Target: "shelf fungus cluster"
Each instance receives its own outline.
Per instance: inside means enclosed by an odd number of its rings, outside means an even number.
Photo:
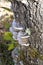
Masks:
[[[22,24],[14,20],[12,24],[12,27],[10,27],[10,32],[12,32],[13,36],[14,39],[17,40],[18,40],[19,44],[26,46],[30,46],[29,45],[28,41],[30,37],[30,31],[28,28],[29,31],[27,31],[23,28],[25,28],[25,25],[24,27],[21,25]],[[28,44],[27,45],[27,43],[28,43]]]

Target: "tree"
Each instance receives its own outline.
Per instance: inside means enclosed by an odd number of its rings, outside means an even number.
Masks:
[[[25,25],[25,28],[30,28],[31,31],[31,39],[30,39],[30,42],[31,44],[30,44],[33,48],[36,48],[38,50],[38,52],[42,54],[43,52],[41,51],[42,47],[41,44],[42,44],[41,35],[42,35],[42,30],[41,29],[42,29],[42,23],[40,21],[42,21],[42,16],[40,15],[40,4],[39,4],[40,1],[38,0],[38,1],[35,1],[35,0],[27,0],[28,5],[27,4],[25,4],[19,0],[19,1],[18,0],[9,0],[11,3],[12,4],[12,7],[11,7],[14,13],[15,19],[21,23],[22,22],[22,24],[24,24]],[[34,52],[32,51],[32,53],[30,55],[33,54],[33,55],[36,54],[35,57],[36,57],[37,54],[37,52],[35,51]],[[43,58],[40,56],[40,58]],[[37,58],[35,60],[37,60]],[[33,54],[33,53],[35,53]],[[39,19],[40,18],[40,19]],[[32,41],[32,42],[31,42]],[[30,50],[31,51],[31,50]],[[39,55],[39,54],[38,54]]]

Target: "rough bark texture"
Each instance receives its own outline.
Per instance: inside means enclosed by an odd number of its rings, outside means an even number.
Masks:
[[[28,6],[20,1],[16,0],[14,0],[12,3],[12,7],[15,17],[15,19],[21,23],[26,27],[24,28],[30,28],[31,30],[31,37],[30,41],[31,45],[32,46],[38,49],[38,50],[42,55],[43,53],[43,17],[42,13],[43,15],[43,11],[42,7],[43,9],[42,4],[43,1],[37,1],[33,0],[35,1],[31,0],[28,0]],[[39,63],[39,65],[42,65],[43,65],[43,62],[41,60]],[[40,63],[41,62],[41,64]]]

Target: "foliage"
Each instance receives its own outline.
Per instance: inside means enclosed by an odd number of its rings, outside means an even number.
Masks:
[[[8,46],[3,43],[1,43],[0,46],[0,51],[1,55],[0,60],[1,58],[2,65],[14,65],[13,60],[12,62],[11,52],[7,50]]]
[[[11,9],[10,9],[6,7],[0,7],[10,12],[12,12]]]
[[[6,12],[6,14],[0,17],[0,22],[3,24],[0,24],[4,27],[0,30],[2,30],[2,32],[0,32],[0,55],[1,53],[0,57],[1,63],[3,65],[14,65],[14,63],[12,59],[11,54],[12,51],[16,45],[15,43],[16,43],[14,39],[13,41],[12,34],[11,32],[7,32],[9,31],[9,27],[11,26],[11,23],[13,19],[13,15],[9,15],[9,13],[7,14]],[[8,12],[8,9],[10,13],[11,12],[10,9],[2,7],[3,9],[7,9]],[[11,46],[14,45],[13,47]]]
[[[4,40],[8,41],[12,40],[12,33],[10,32],[5,32],[3,38]]]
[[[6,1],[12,2],[14,0],[8,0]]]
[[[10,51],[17,47],[18,43],[17,41],[13,40],[12,39],[11,44],[8,44],[8,50]]]
[[[9,45],[8,50],[10,50],[14,49],[14,44],[13,43],[8,45],[8,47]]]
[[[18,44],[18,42],[12,38],[12,33],[10,32],[5,32],[3,36],[3,39],[8,42],[9,41],[10,41],[8,45],[8,50],[11,50],[15,48]]]
[[[18,42],[12,38],[12,33],[10,32],[5,32],[2,37],[2,42],[0,42],[0,48],[1,58],[0,58],[2,62],[2,65],[14,65],[14,62],[12,60],[11,53],[14,48],[18,45]],[[7,43],[8,43],[8,44],[7,45]]]

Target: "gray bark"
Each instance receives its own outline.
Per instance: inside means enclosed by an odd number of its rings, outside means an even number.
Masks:
[[[15,0],[15,1],[12,2],[12,8],[15,16],[15,20],[20,22],[24,27],[25,25],[25,28],[30,28],[31,32],[31,39],[30,40],[31,46],[37,48],[39,52],[43,54],[43,14],[42,16],[43,12],[42,2],[38,0],[38,1],[33,0],[35,1],[32,0],[28,0],[28,6],[20,1]],[[39,61],[39,65],[42,65],[43,62],[41,61]],[[40,8],[40,6],[41,6],[41,7]],[[31,41],[32,41],[32,42],[31,43]]]

